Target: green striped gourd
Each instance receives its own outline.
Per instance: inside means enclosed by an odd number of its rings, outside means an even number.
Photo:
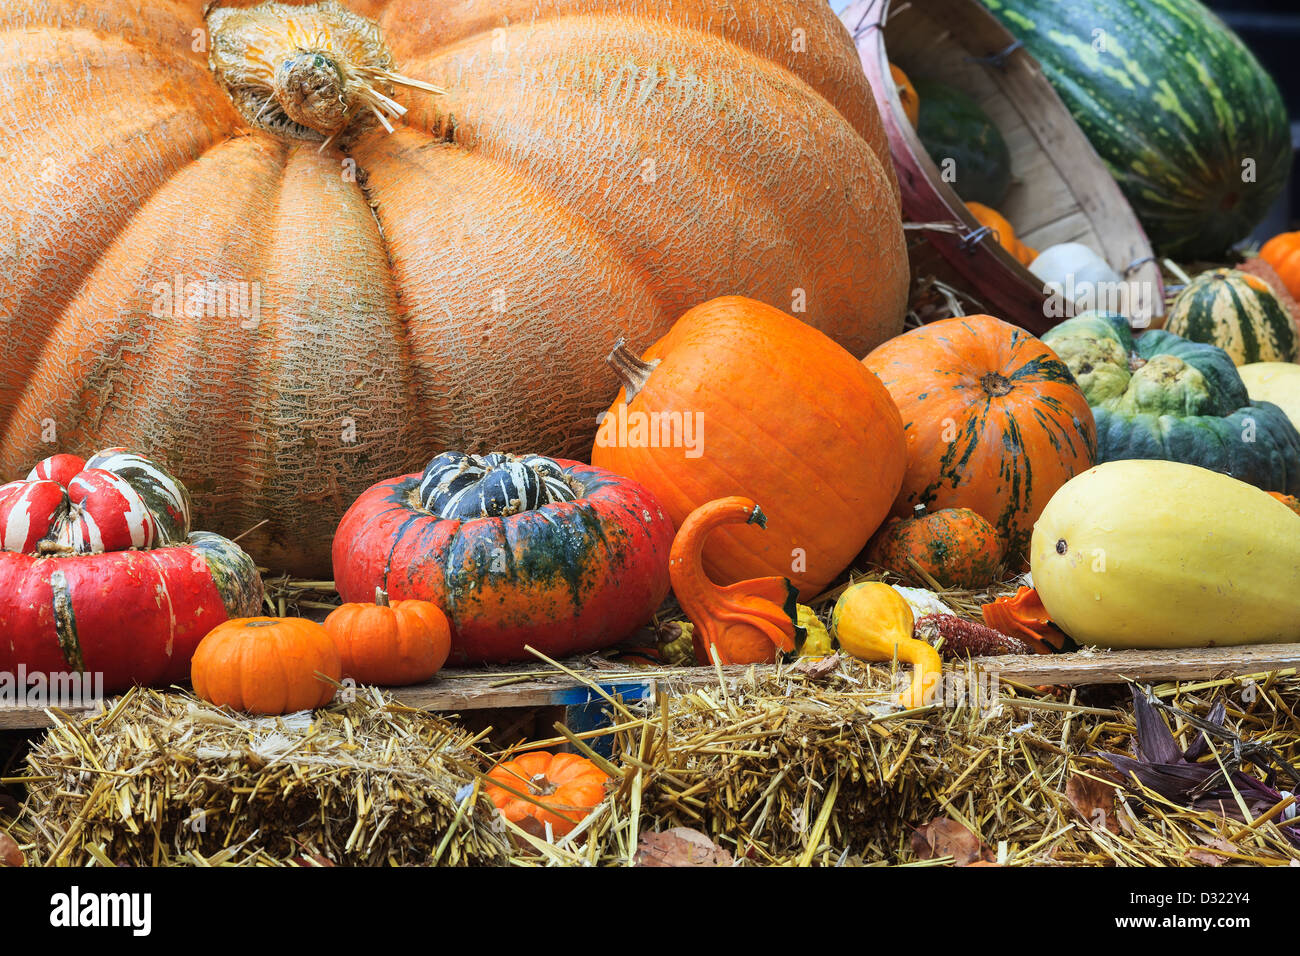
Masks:
[[[1213,258],[1256,226],[1284,186],[1291,164],[1291,147],[1286,108],[1274,82],[1237,36],[1197,0],[982,0],[1011,33],[1022,40],[1114,176],[1159,254],[1185,258]]]
[[[1175,300],[1165,324],[1166,331],[1190,340],[1215,345],[1225,350],[1237,366],[1260,362],[1294,362],[1300,349],[1294,321],[1268,284],[1258,277],[1238,270],[1218,269],[1203,273],[1194,279]]]

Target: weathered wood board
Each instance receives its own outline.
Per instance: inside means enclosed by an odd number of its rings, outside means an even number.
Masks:
[[[1147,681],[1190,680],[1291,671],[1300,668],[1300,643],[1255,646],[1165,650],[1097,651],[1047,656],[1012,656],[976,659],[975,666],[992,675],[1029,685],[1058,684],[1072,685],[1121,683],[1128,679]],[[601,696],[573,676],[547,666],[520,665],[512,670],[447,670],[431,682],[391,690],[399,703],[415,708],[449,712],[508,707],[578,706],[600,700]],[[609,694],[635,700],[662,691],[672,694],[718,685],[717,673],[713,668],[612,669],[565,665]],[[50,726],[51,720],[43,708],[0,706],[0,729],[32,729]],[[727,667],[722,670],[729,680],[742,679],[750,667]]]

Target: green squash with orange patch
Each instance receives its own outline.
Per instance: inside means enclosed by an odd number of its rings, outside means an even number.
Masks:
[[[986,314],[947,319],[912,330],[881,345],[862,361],[885,385],[902,415],[908,458],[903,484],[893,506],[894,515],[909,516],[918,503],[930,509],[968,508],[986,519],[1006,541],[1008,558],[1017,562],[1028,548],[1034,522],[1059,487],[1094,464],[1097,442],[1094,415],[1068,367],[1049,347],[1028,332]]]
[[[917,505],[915,516],[908,518],[894,518],[878,531],[868,546],[866,558],[873,564],[917,584],[929,585],[922,572],[946,588],[983,588],[991,583],[1004,556],[1005,543],[994,527],[980,515],[967,508],[949,508],[927,513],[923,505]]]

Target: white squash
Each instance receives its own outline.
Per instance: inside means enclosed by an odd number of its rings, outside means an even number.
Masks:
[[[1266,401],[1279,406],[1295,426],[1300,430],[1300,365],[1278,362],[1262,362],[1243,365],[1237,369],[1252,401]]]
[[[1034,584],[1052,620],[1079,643],[1115,648],[1165,648],[1300,641],[1300,515],[1256,487],[1198,466],[1158,460],[1121,460],[1101,464],[1071,479],[1054,494],[1034,526],[1030,554]]]
[[[1054,245],[1042,251],[1029,266],[1030,272],[1042,281],[1045,286],[1052,285],[1057,293],[1077,311],[1095,309],[1119,308],[1116,301],[1123,278],[1092,249],[1080,243],[1071,242]]]

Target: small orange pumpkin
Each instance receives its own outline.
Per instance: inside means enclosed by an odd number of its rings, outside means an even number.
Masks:
[[[1277,234],[1266,242],[1260,250],[1259,256],[1271,266],[1285,285],[1288,291],[1293,297],[1300,298],[1300,231]]]
[[[451,638],[449,620],[438,605],[430,601],[408,599],[390,603],[386,592],[376,587],[375,604],[347,603],[330,613],[323,624],[339,653],[343,674],[361,683],[391,686],[419,683],[433,677],[444,665],[450,652]]]
[[[317,674],[339,681],[342,677],[340,657],[330,636],[321,625],[303,618],[254,617],[229,620],[216,627],[202,639],[191,661],[191,677],[195,695],[211,703],[255,714],[276,715],[321,707],[331,702],[336,688]]]
[[[746,580],[721,588],[708,577],[702,564],[706,539],[715,528],[729,524],[753,524],[766,528],[766,518],[757,504],[747,498],[732,496],[708,502],[688,514],[674,540],[670,557],[670,578],[678,603],[694,625],[692,633],[697,660],[702,664],[713,664],[711,651],[715,651],[721,664],[773,663],[778,649],[793,653],[797,628],[797,590],[788,579],[776,576]]]
[[[904,112],[912,126],[915,130],[919,117],[919,97],[907,74],[891,62],[890,71],[898,96]]]
[[[997,210],[977,202],[967,202],[967,208],[982,225],[990,229],[998,243],[1014,258],[1027,268],[1038,255],[1037,251],[1019,240],[1011,223]]]
[[[497,765],[488,774],[489,779],[505,786],[489,783],[485,788],[486,795],[506,818],[534,836],[544,836],[546,823],[550,824],[553,836],[562,836],[573,830],[604,798],[610,777],[590,760],[573,754],[532,751]],[[523,799],[511,790],[528,793],[536,802]]]
[[[867,559],[872,563],[906,579],[916,581],[919,575],[908,559],[913,559],[921,569],[945,588],[980,588],[990,584],[1004,555],[1005,542],[989,521],[968,508],[947,508],[927,513],[924,505],[917,504],[913,518],[891,519],[873,538],[868,548]]]

